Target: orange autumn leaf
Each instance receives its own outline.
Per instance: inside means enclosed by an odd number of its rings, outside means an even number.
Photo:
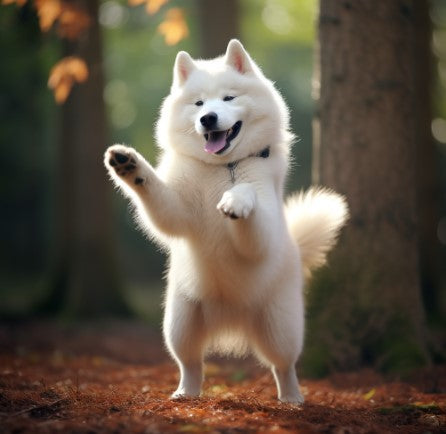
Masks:
[[[188,36],[189,32],[185,18],[182,9],[178,8],[172,8],[167,12],[165,20],[158,26],[158,32],[164,35],[165,41],[167,45],[174,45],[176,44],[187,36]]]
[[[84,60],[78,57],[71,56],[64,58],[54,65],[50,72],[50,76],[48,82],[48,87],[53,90],[56,102],[60,104],[64,103],[69,95],[75,82],[84,82],[88,77],[88,68]]]
[[[148,14],[152,15],[159,11],[160,8],[170,0],[128,0],[129,5],[132,6],[137,6],[145,3],[146,5],[146,10]]]
[[[146,10],[148,14],[152,15],[156,13],[162,6],[168,2],[168,0],[147,0],[146,5]]]
[[[35,0],[35,4],[37,11],[39,19],[39,24],[42,31],[48,31],[59,17],[62,11],[62,5],[60,0]]]
[[[1,4],[4,5],[12,4],[16,3],[17,5],[17,6],[21,7],[25,4],[27,0],[2,0]]]
[[[67,77],[62,77],[56,88],[54,90],[54,96],[57,103],[60,104],[64,103],[68,97],[70,92],[73,85],[73,83],[71,79]]]
[[[57,22],[57,32],[59,36],[71,39],[75,39],[84,31],[89,27],[91,20],[89,16],[82,8],[61,0],[35,0],[35,4],[39,19],[39,24],[42,31],[48,31]]]

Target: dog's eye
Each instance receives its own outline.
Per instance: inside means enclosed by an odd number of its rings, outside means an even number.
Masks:
[[[203,105],[203,101],[201,100],[199,100],[195,102],[195,105],[198,106],[202,106]]]
[[[228,96],[230,95],[226,96],[223,98],[223,102],[224,100],[225,102],[233,100],[235,97],[236,96]]]

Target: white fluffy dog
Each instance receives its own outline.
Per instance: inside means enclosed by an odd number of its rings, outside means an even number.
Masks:
[[[347,207],[342,197],[325,189],[311,189],[308,193],[293,196],[284,205],[283,192],[292,135],[289,131],[289,114],[282,97],[249,56],[239,41],[231,40],[224,56],[211,60],[194,60],[185,52],[179,52],[175,61],[173,82],[170,95],[164,100],[157,126],[157,141],[162,150],[160,162],[155,170],[135,149],[120,145],[111,146],[105,153],[105,164],[113,181],[135,205],[142,227],[159,243],[169,251],[170,256],[164,322],[164,336],[167,347],[179,366],[182,378],[172,398],[200,395],[203,358],[209,352],[240,355],[250,350],[264,363],[271,367],[277,386],[279,399],[284,402],[301,403],[303,399],[296,376],[295,365],[302,348],[304,331],[303,278],[313,268],[322,264],[347,216]]]

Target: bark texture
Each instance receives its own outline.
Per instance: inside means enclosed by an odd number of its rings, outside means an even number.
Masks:
[[[414,19],[416,0],[358,1],[320,0],[318,65],[315,94],[319,96],[315,122],[314,181],[346,195],[350,207],[351,219],[331,259],[331,267],[319,273],[309,294],[310,336],[308,361],[313,361],[325,370],[331,366],[351,368],[365,363],[374,363],[382,368],[399,369],[422,363],[427,359],[424,347],[424,316],[420,290],[417,211],[417,154],[419,135],[416,65],[418,61],[415,48],[418,20]]]

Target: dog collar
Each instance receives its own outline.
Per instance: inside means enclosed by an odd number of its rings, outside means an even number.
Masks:
[[[246,157],[242,159],[231,162],[226,165],[230,173],[231,179],[231,181],[234,185],[235,181],[235,170],[238,165],[240,161],[245,160],[243,159],[254,157],[267,159],[270,155],[270,147],[268,146],[261,151],[255,154],[251,154]]]

